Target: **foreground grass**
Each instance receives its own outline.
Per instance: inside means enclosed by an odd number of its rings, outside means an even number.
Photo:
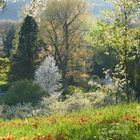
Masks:
[[[84,110],[79,112],[73,113],[66,115],[62,116],[60,115],[56,115],[49,117],[42,117],[28,118],[24,120],[19,120],[19,119],[8,121],[0,121],[0,132],[1,140],[33,140],[61,140],[65,139],[72,140],[123,140],[140,140],[140,105],[136,103],[131,103],[133,104],[126,105],[110,106],[110,107],[95,109]]]

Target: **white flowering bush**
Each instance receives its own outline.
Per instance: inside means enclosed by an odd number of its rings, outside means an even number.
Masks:
[[[70,96],[64,101],[60,100],[53,99],[55,98],[48,97],[44,97],[41,102],[40,106],[46,113],[46,111],[50,114],[58,113],[62,114],[66,114],[70,112],[77,111],[81,110],[82,109],[90,106],[90,104],[89,100],[84,98],[82,95],[78,94],[74,94]]]
[[[115,102],[114,97],[106,94],[102,92],[92,92],[90,93],[77,93],[70,95],[68,95],[64,101],[60,100],[57,100],[53,98],[49,97],[44,97],[41,102],[41,108],[44,109],[44,112],[48,112],[50,114],[57,113],[64,114],[75,111],[78,111],[84,108],[88,108],[104,106],[105,105],[114,104]]]
[[[41,102],[40,105],[41,107],[44,111],[50,113],[48,114],[58,113],[62,114],[66,112],[65,111],[64,101],[58,100],[56,98],[48,97],[44,97]]]
[[[105,94],[102,92],[90,92],[92,93],[87,93],[85,94],[85,98],[87,98],[90,102],[92,105],[92,106],[96,106],[94,105],[99,106],[100,106],[105,103],[104,102],[104,101],[106,94]]]
[[[49,112],[47,108],[43,107],[40,105],[36,106],[32,106],[32,104],[30,103],[22,103],[24,104],[19,103],[16,105],[11,106],[7,105],[0,105],[0,118],[7,119],[19,118],[24,119],[28,117],[39,116],[48,116],[49,114]]]
[[[0,106],[0,117],[5,119],[20,118],[24,119],[23,118],[35,116],[49,116],[49,115],[57,113],[62,114],[66,114],[70,112],[79,111],[82,109],[97,107],[99,107],[115,103],[115,101],[114,97],[109,94],[107,95],[106,93],[97,91],[99,92],[83,93],[77,93],[70,95],[67,96],[65,100],[62,100],[54,98],[51,96],[48,97],[48,96],[42,98],[42,99],[38,105],[34,106],[33,107],[31,103],[18,104],[13,106],[3,105]]]
[[[68,111],[66,112],[71,112],[80,110],[84,108],[88,108],[92,106],[91,105],[90,100],[89,100],[86,98],[85,98],[83,94],[82,94],[76,93],[78,94],[73,94],[73,95],[68,97],[65,101],[64,103],[65,109],[66,110]]]
[[[52,97],[57,98],[62,94],[62,86],[63,88],[61,81],[62,83],[62,76],[60,72],[59,71],[58,67],[56,65],[56,61],[55,63],[54,57],[48,56],[39,68],[36,70],[35,75],[35,83],[39,85],[48,95]]]
[[[33,109],[32,105],[30,104],[32,103],[25,103],[27,104],[23,103],[24,104],[19,103],[19,104],[13,106],[5,105],[1,105],[0,108],[0,114],[1,118],[7,119],[18,118],[25,118],[29,116],[32,116],[31,113]]]
[[[97,91],[99,92],[83,93],[77,93],[70,95],[68,95],[64,101],[62,100],[58,100],[54,98],[50,97],[44,97],[40,103],[40,108],[49,114],[49,115],[52,114],[56,113],[65,114],[70,113],[68,112],[78,111],[85,108],[99,107],[115,103],[115,101],[114,97],[103,92],[101,92]]]

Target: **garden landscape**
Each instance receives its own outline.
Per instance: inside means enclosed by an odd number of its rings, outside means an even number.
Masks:
[[[0,140],[140,140],[140,48],[140,4],[139,0],[8,0],[0,0]]]

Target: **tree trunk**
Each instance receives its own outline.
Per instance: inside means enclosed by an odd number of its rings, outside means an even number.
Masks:
[[[124,60],[125,74],[126,88],[127,99],[127,103],[131,102],[130,101],[129,92],[129,87],[128,72],[128,59],[127,52],[128,54],[127,49],[129,48],[126,48],[130,46],[127,45],[127,38],[128,34],[127,36],[128,30],[128,19],[126,11],[124,12],[125,20],[125,32],[124,37],[125,35],[124,46]]]

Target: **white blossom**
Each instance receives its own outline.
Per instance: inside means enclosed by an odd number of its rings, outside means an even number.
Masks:
[[[62,76],[59,71],[58,66],[57,68],[56,63],[53,57],[49,56],[48,56],[42,64],[37,70],[35,73],[35,83],[36,83],[47,93],[52,97],[58,98],[61,95],[62,91],[62,85],[61,80],[62,82]]]
[[[37,18],[37,22],[40,18],[40,15],[43,13],[46,8],[47,2],[47,0],[32,0],[31,3],[26,5],[24,9],[24,13],[22,13],[26,15],[30,15],[33,16],[36,20]]]

